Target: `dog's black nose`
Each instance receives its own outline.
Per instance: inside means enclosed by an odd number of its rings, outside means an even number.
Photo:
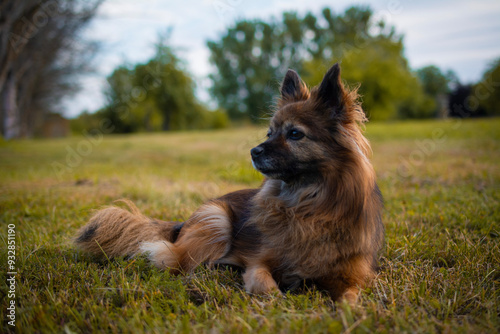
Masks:
[[[258,146],[252,149],[251,150],[251,154],[252,158],[256,158],[264,152],[264,149],[262,147]]]

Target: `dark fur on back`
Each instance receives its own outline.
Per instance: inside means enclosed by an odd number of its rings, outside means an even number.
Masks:
[[[340,80],[340,67],[336,64],[327,73],[319,86],[309,91],[295,71],[288,70],[281,88],[281,97],[271,121],[267,140],[251,151],[253,165],[267,177],[260,189],[241,190],[208,202],[202,206],[183,224],[154,221],[144,216],[131,204],[131,212],[114,207],[98,212],[74,241],[83,248],[95,254],[105,252],[108,256],[131,255],[147,253],[154,264],[177,273],[191,271],[201,263],[228,263],[245,268],[244,278],[246,290],[253,293],[267,293],[294,286],[302,280],[311,281],[329,292],[334,300],[342,298],[354,303],[360,289],[375,276],[378,254],[383,242],[383,225],[381,219],[382,197],[375,181],[375,173],[369,159],[370,147],[360,128],[366,119],[359,103],[356,90],[347,90]]]

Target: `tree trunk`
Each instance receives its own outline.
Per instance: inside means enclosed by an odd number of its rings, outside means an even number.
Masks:
[[[15,76],[9,73],[5,85],[3,95],[3,105],[2,105],[4,120],[3,118],[4,136],[5,139],[9,139],[18,138],[20,135],[20,122],[19,111],[17,107],[17,90],[15,80]]]

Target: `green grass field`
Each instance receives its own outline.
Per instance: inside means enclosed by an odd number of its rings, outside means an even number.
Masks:
[[[204,200],[246,187],[258,187],[263,178],[251,168],[249,150],[263,139],[266,129],[248,128],[219,131],[94,137],[92,143],[82,137],[65,139],[0,142],[0,240],[2,332],[15,332],[7,322],[8,288],[7,245],[9,224],[15,225],[16,256],[15,331],[22,333],[92,332],[97,331],[120,333],[327,333],[405,332],[410,333],[492,333],[500,331],[500,119],[405,122],[368,124],[366,133],[372,143],[374,164],[385,200],[386,245],[381,258],[381,271],[373,287],[362,293],[360,305],[354,308],[334,304],[320,290],[304,290],[289,294],[285,298],[252,296],[244,292],[241,274],[230,268],[207,269],[202,267],[188,277],[175,277],[151,267],[145,259],[99,261],[75,249],[71,240],[78,228],[85,224],[93,210],[121,198],[131,198],[146,215],[168,220],[185,220]]]

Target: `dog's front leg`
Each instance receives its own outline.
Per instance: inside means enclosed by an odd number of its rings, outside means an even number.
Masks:
[[[262,264],[252,264],[246,268],[246,270],[243,276],[246,291],[253,294],[262,294],[281,293],[276,282],[273,278],[269,268]]]

